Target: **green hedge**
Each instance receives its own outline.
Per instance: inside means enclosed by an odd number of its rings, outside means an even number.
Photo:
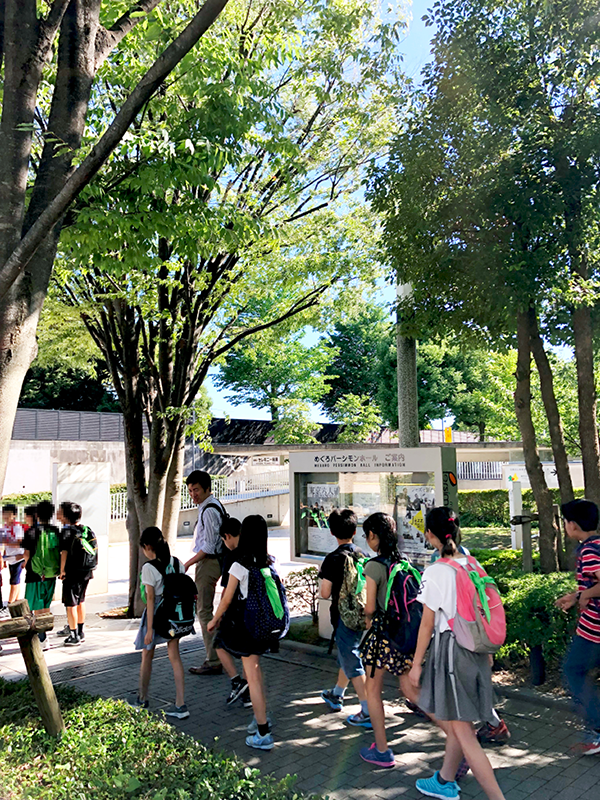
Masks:
[[[0,779],[3,797],[19,800],[140,800],[283,800],[302,800],[303,796],[293,790],[293,780],[289,776],[281,781],[262,775],[259,770],[247,767],[238,759],[208,749],[153,714],[132,708],[122,701],[95,698],[66,686],[57,686],[57,693],[66,726],[63,736],[55,740],[43,731],[28,682],[13,683],[0,680]]]
[[[507,641],[497,656],[501,659],[526,656],[531,646],[542,645],[546,656],[552,658],[560,658],[565,652],[576,625],[576,610],[565,613],[553,604],[558,597],[575,590],[576,584],[574,576],[568,573],[539,574],[539,555],[534,553],[534,573],[528,574],[522,573],[522,551],[510,550],[473,550],[472,553],[495,580],[502,596],[507,620]]]
[[[508,527],[510,523],[508,489],[494,489],[492,490],[467,490],[458,492],[459,513],[461,526],[466,527]],[[522,493],[524,507],[536,511],[537,509],[533,496],[533,492],[529,489],[525,489]],[[550,489],[554,503],[560,504],[560,495],[558,489]],[[584,498],[584,489],[576,489],[574,493],[576,498]]]
[[[52,501],[52,496],[51,492],[37,492],[39,493],[16,494],[6,495],[2,497],[2,504],[12,503],[18,506],[23,506],[34,505],[42,501]]]

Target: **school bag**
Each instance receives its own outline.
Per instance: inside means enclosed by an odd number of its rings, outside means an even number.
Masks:
[[[88,526],[73,526],[73,530],[69,563],[69,571],[84,572],[90,572],[97,568],[98,564],[98,542],[95,534]]]
[[[31,562],[31,568],[33,572],[45,578],[54,578],[60,573],[60,554],[58,530],[53,526],[40,526],[38,529],[38,537],[35,552]]]
[[[422,616],[422,605],[417,600],[421,579],[419,571],[406,560],[390,564],[385,560],[379,557],[375,559],[386,566],[388,571],[385,606],[382,615],[378,621],[377,630],[387,638],[393,648],[404,654],[412,654],[415,649]]]
[[[249,568],[248,591],[244,609],[244,626],[250,637],[259,642],[284,638],[288,631],[290,619],[288,603],[285,590],[277,573],[269,567],[261,568],[253,566]]]
[[[174,558],[172,562],[165,568],[159,560],[155,559],[150,562],[163,576],[164,582],[162,600],[155,609],[153,626],[156,633],[166,639],[179,639],[185,636],[195,633],[194,622],[196,610],[197,590],[196,585],[190,576],[185,574],[185,569],[178,558]]]
[[[449,620],[449,624],[458,645],[472,652],[494,654],[504,644],[506,636],[506,622],[504,610],[497,586],[493,580],[478,563],[474,557],[468,555],[466,565],[462,565],[453,559],[441,558],[436,562],[445,564],[454,570],[456,581],[457,609],[455,617]]]
[[[346,551],[343,576],[338,602],[338,609],[341,620],[345,626],[352,630],[357,631],[365,630],[366,580],[363,570],[368,559],[355,552]]]

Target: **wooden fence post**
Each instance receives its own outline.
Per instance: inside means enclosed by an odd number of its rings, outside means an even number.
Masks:
[[[34,626],[25,634],[17,637],[35,699],[46,731],[53,736],[59,735],[65,728],[58,702],[46,662],[44,658],[41,644]],[[32,614],[27,600],[22,599],[8,605],[12,618],[24,617],[31,619]]]

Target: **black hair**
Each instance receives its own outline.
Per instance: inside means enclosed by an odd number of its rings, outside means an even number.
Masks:
[[[2,506],[2,511],[5,512],[9,512],[17,516],[18,510],[16,505],[12,503],[9,503]]]
[[[242,524],[237,518],[230,517],[226,517],[223,521],[219,533],[222,538],[224,538],[226,534],[235,537],[240,536]]]
[[[379,542],[378,555],[395,562],[402,560],[401,550],[403,543],[402,537],[398,537],[396,522],[390,515],[380,512],[376,512],[368,517],[363,523],[363,529],[365,534],[372,533],[378,537]]]
[[[576,523],[583,532],[593,532],[597,530],[599,521],[599,512],[598,507],[594,502],[583,499],[576,499],[562,505],[561,508],[563,518],[567,521]]]
[[[169,546],[163,535],[162,531],[157,527],[151,527],[145,528],[140,537],[140,547],[150,547],[155,553],[157,558],[163,565],[167,566],[170,562],[171,555]]]
[[[351,539],[355,535],[358,522],[356,515],[349,509],[342,509],[344,510],[334,509],[328,517],[328,525],[331,532],[337,539],[344,540]]]
[[[248,567],[255,566],[262,568],[269,566],[270,562],[267,550],[268,533],[268,529],[266,521],[261,515],[249,515],[242,521],[238,551],[239,559],[243,566]]]
[[[430,509],[426,515],[426,529],[439,539],[442,544],[441,557],[447,557],[455,555],[458,551],[458,547],[461,539],[459,525],[459,520],[454,510],[448,507],[441,506]]]
[[[39,520],[42,524],[48,524],[54,515],[55,511],[55,506],[51,502],[47,501],[41,501],[36,505],[35,515]]]
[[[80,505],[76,503],[66,501],[60,504],[60,509],[69,524],[76,525],[82,517],[82,509]]]
[[[24,515],[32,517],[34,519],[34,523],[37,522],[37,506],[35,505],[29,505],[24,508]]]
[[[204,491],[211,491],[212,487],[212,483],[211,476],[206,472],[199,470],[195,470],[186,478],[186,484],[187,486],[199,484]]]

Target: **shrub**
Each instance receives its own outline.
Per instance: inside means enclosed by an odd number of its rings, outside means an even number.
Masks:
[[[504,489],[495,489],[493,490],[473,490],[459,491],[459,509],[461,526],[467,527],[510,526],[508,490]],[[523,507],[536,512],[537,508],[533,497],[533,493],[529,488],[522,491]],[[555,504],[560,504],[560,494],[558,489],[550,489]],[[576,489],[574,493],[576,498],[584,498],[584,489]]]
[[[301,614],[310,614],[314,624],[318,624],[318,607],[319,589],[318,572],[317,568],[312,566],[289,573],[284,582],[289,604],[291,610]]]
[[[35,493],[17,494],[6,495],[2,497],[2,504],[13,503],[18,506],[23,506],[34,505],[42,501],[47,501],[52,502],[52,496],[51,492],[39,492]]]
[[[290,776],[279,782],[246,766],[239,760],[208,749],[150,713],[133,709],[122,701],[94,698],[68,687],[58,686],[57,691],[67,729],[59,739],[52,738],[42,729],[29,684],[25,682],[11,683],[0,680],[0,770],[3,798],[36,800],[124,800],[129,797],[143,800],[301,800],[301,796],[293,790]]]

